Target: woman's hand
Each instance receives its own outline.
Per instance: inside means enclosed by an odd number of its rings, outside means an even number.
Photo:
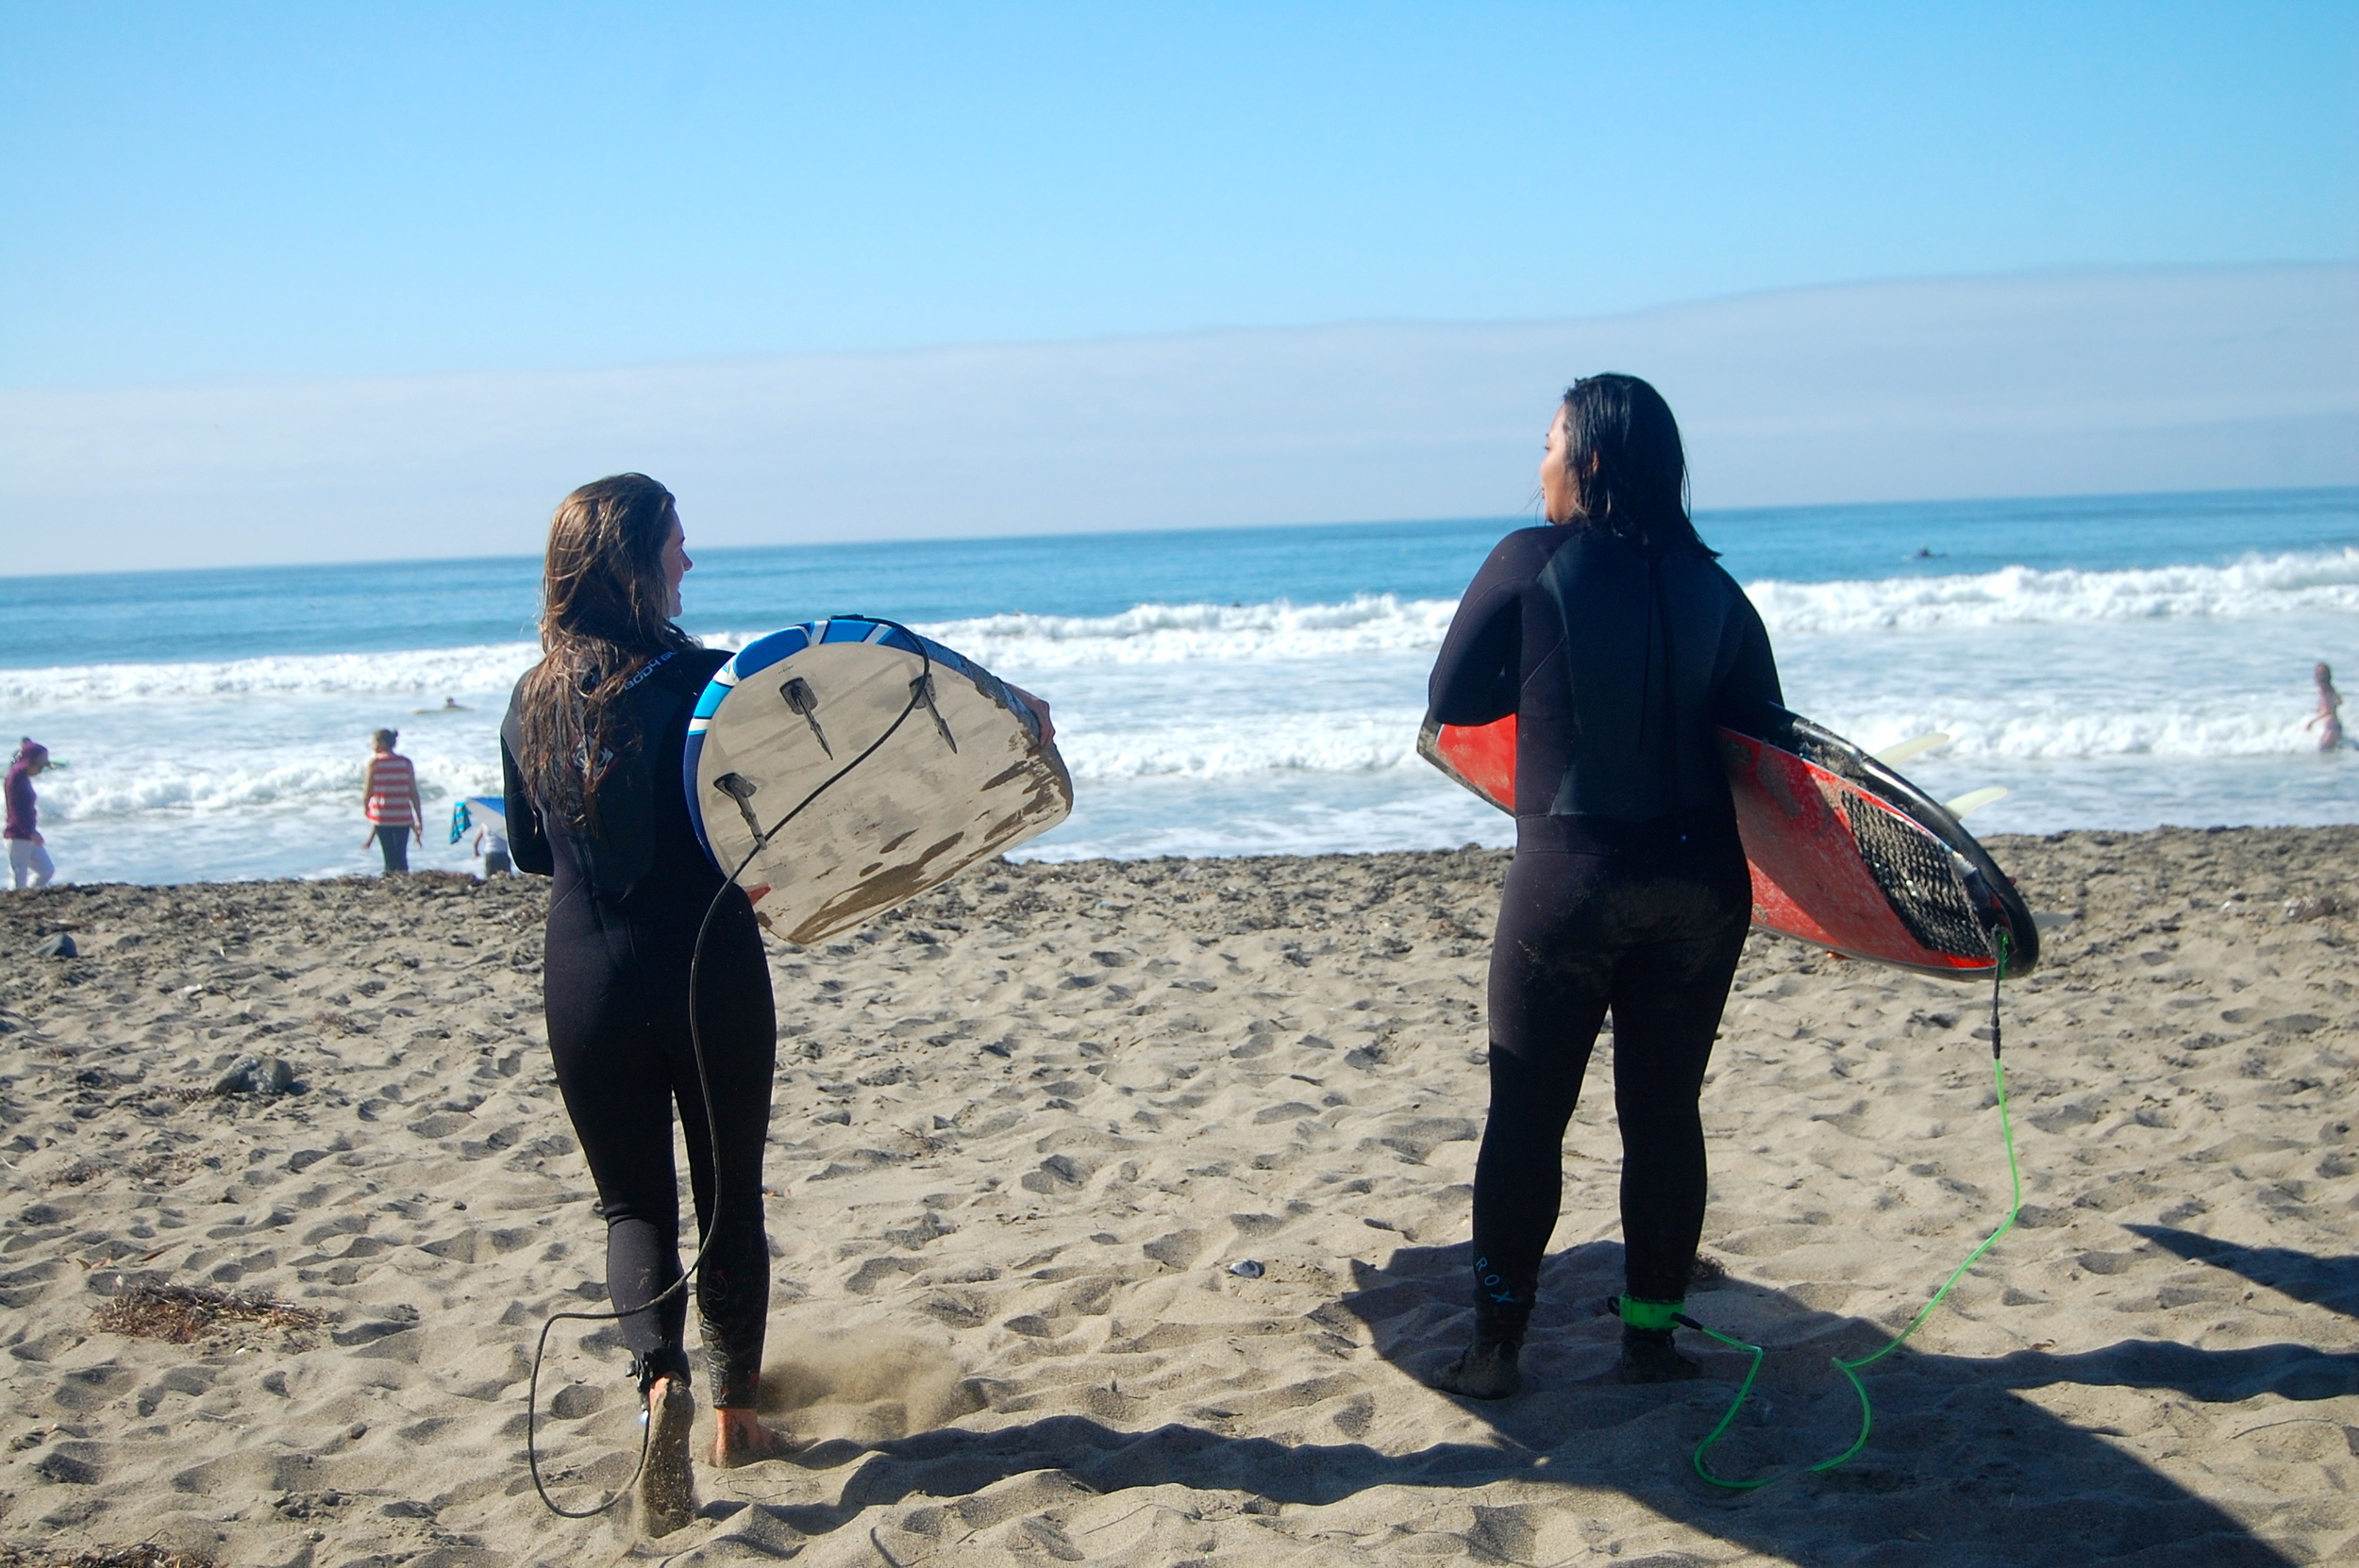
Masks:
[[[1047,702],[1026,691],[1009,684],[1007,690],[1026,705],[1037,719],[1041,733],[1040,742],[1044,746],[1053,742],[1056,731]]]

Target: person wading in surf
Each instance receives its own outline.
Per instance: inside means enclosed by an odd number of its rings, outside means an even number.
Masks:
[[[1762,621],[1689,522],[1683,451],[1673,413],[1650,385],[1628,375],[1599,375],[1575,383],[1549,427],[1539,475],[1547,525],[1517,530],[1498,544],[1464,595],[1430,681],[1430,714],[1444,725],[1475,726],[1517,717],[1516,848],[1503,890],[1488,983],[1490,1104],[1473,1190],[1474,1335],[1464,1351],[1434,1378],[1436,1388],[1477,1398],[1505,1397],[1520,1388],[1518,1359],[1561,1199],[1563,1141],[1604,1014],[1614,1015],[1615,1098],[1624,1148],[1621,1204],[1627,1262],[1620,1376],[1634,1383],[1695,1376],[1698,1369],[1673,1347],[1671,1323],[1695,1266],[1708,1177],[1698,1098],[1749,918],[1749,879],[1714,730],[1720,722],[1749,730],[1782,696]]]
[[[394,751],[399,733],[392,728],[380,728],[372,733],[373,755],[364,771],[363,808],[371,827],[362,848],[374,843],[380,849],[387,876],[408,873],[408,851],[412,836],[423,845],[423,803],[412,761]]]
[[[2319,661],[2315,667],[2314,677],[2317,692],[2317,707],[2311,718],[2305,722],[2304,728],[2318,727],[2320,732],[2318,750],[2329,753],[2340,751],[2345,738],[2339,713],[2343,701],[2334,685],[2330,665]]]
[[[27,737],[21,739],[20,745],[6,773],[6,832],[12,891],[44,887],[55,874],[55,867],[38,826],[38,796],[32,781],[51,765],[48,748]]]

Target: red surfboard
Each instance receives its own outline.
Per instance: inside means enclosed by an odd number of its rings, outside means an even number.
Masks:
[[[2008,976],[2030,974],[2038,959],[2037,929],[2011,882],[1948,810],[1871,756],[1806,720],[1788,714],[1774,742],[1722,727],[1718,732],[1751,876],[1754,926],[1845,955],[1945,977],[1987,977],[2003,947]],[[1440,726],[1429,717],[1419,739],[1420,754],[1463,786],[1503,810],[1514,811],[1516,734],[1514,715],[1484,726]]]

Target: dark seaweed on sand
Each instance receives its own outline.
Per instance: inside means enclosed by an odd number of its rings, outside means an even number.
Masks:
[[[101,1306],[93,1321],[100,1331],[184,1344],[229,1323],[250,1323],[298,1333],[322,1327],[326,1318],[318,1311],[263,1296],[229,1293],[201,1287],[141,1284],[128,1287]]]
[[[0,1568],[217,1568],[212,1560],[192,1553],[159,1546],[151,1543],[142,1543],[131,1546],[86,1551],[71,1557],[31,1556],[17,1548],[0,1546]]]

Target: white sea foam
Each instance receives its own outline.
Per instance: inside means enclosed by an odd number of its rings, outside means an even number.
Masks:
[[[2105,572],[2039,571],[2016,566],[1983,575],[1801,583],[1765,579],[1747,588],[1774,636],[2197,619],[2253,619],[2304,613],[2359,614],[2359,549],[2248,558],[2226,566],[2184,566]],[[1345,659],[1433,650],[1446,633],[1457,602],[1383,594],[1325,604],[1143,604],[1105,617],[1007,614],[919,625],[918,629],[989,667],[1036,671],[1187,663]],[[480,695],[506,691],[538,655],[533,643],[513,642],[451,648],[259,658],[212,662],[93,664],[0,670],[0,709],[286,695]],[[706,633],[707,645],[733,650],[761,632],[731,629]]]
[[[1283,599],[1248,605],[1143,604],[1116,615],[1096,617],[1009,614],[927,625],[924,633],[985,664],[1039,670],[1102,664],[1146,664],[1210,660],[1251,662],[1347,658],[1438,646],[1456,609],[1455,600],[1406,600],[1388,594],[1358,596],[1343,603],[1297,605]]]
[[[2005,625],[2132,622],[2193,618],[2255,619],[2307,612],[2359,613],[2359,548],[2249,558],[2226,566],[2180,566],[2103,572],[2039,571],[2016,565],[1984,575],[1802,583],[1763,579],[1746,587],[1772,634],[1946,629]]]
[[[2017,790],[1975,825],[2042,829],[2077,823],[2348,820],[2353,782],[2306,733],[2309,659],[2359,660],[2359,549],[2253,558],[2228,565],[2094,573],[2029,571],[1849,582],[1756,582],[1748,589],[1772,629],[1791,701],[1869,747],[1940,729],[1953,743],[1908,765],[1938,794],[1999,781]],[[1213,853],[1497,841],[1507,826],[1440,780],[1414,753],[1426,675],[1455,602],[1373,594],[1337,603],[1150,604],[1105,616],[998,615],[920,625],[926,634],[1038,690],[1056,703],[1061,746],[1080,788],[1080,814],[1031,853]],[[426,864],[463,864],[464,849],[442,843],[451,797],[497,788],[496,726],[507,690],[538,652],[519,642],[439,649],[0,671],[0,721],[42,737],[72,765],[41,779],[42,814],[70,875],[160,878],[361,869],[360,788],[369,729],[398,725],[429,799]],[[733,649],[770,626],[706,631],[708,645]],[[472,713],[411,717],[455,693]]]
[[[1078,783],[1167,777],[1209,779],[1240,777],[1275,773],[1362,773],[1400,766],[1414,759],[1414,741],[1423,715],[1418,708],[1406,706],[1388,713],[1303,715],[1302,720],[1279,724],[1093,728],[1085,714],[1060,734],[1060,748]]]
[[[362,786],[366,746],[358,744],[331,750],[320,746],[229,748],[214,759],[198,759],[186,747],[134,754],[79,753],[71,771],[47,773],[40,781],[40,807],[44,822],[71,822],[162,812],[233,813],[314,804],[347,806],[357,812]],[[500,783],[496,743],[487,733],[480,747],[410,747],[432,817],[435,806],[460,794],[494,792]]]
[[[2315,751],[2317,738],[2301,730],[2301,712],[2257,700],[2217,699],[2180,709],[2160,703],[2094,712],[2071,707],[2052,693],[2032,692],[1920,707],[1840,705],[1815,715],[1831,727],[1874,747],[1939,729],[1955,738],[1939,755],[1948,759],[2063,760],[2148,757],[2175,759],[2284,756]],[[1163,778],[1231,779],[1284,772],[1347,774],[1425,766],[1414,751],[1421,710],[1406,704],[1392,713],[1305,715],[1303,721],[1277,725],[1097,729],[1086,710],[1072,711],[1059,742],[1078,782]]]
[[[1945,707],[1831,709],[1813,715],[1822,724],[1871,748],[1938,730],[1954,737],[1937,755],[1949,759],[1993,759],[2054,760],[2147,757],[2182,759],[2278,756],[2316,751],[2317,735],[2302,731],[2300,710],[2254,700],[2204,700],[2183,707],[2153,705],[2097,711],[2068,706],[2054,693],[2032,692],[2021,698],[1956,703]]]
[[[59,706],[301,695],[372,694],[428,696],[504,691],[539,657],[536,644],[519,642],[450,648],[343,654],[277,656],[212,662],[118,663],[0,670],[0,707],[35,709]]]
[[[1815,711],[1820,721],[1871,747],[1938,729],[1955,738],[1923,765],[2089,762],[2146,759],[2166,762],[2299,756],[2316,750],[2316,736],[2300,729],[2300,712],[2257,700],[2213,696],[2177,707],[2159,702],[2090,711],[2049,691],[1930,703],[1839,702]],[[1425,770],[1414,748],[1421,714],[1411,691],[1397,708],[1212,723],[1140,723],[1159,707],[1152,692],[1139,692],[1140,709],[1125,714],[1077,703],[1061,707],[1061,747],[1077,784],[1087,790],[1168,781],[1228,785],[1288,776],[1364,776]],[[258,826],[297,807],[357,813],[366,733],[356,714],[352,744],[325,746],[313,741],[234,746],[209,757],[185,742],[151,750],[76,747],[74,768],[43,776],[41,789],[44,823],[59,825],[226,815],[248,816]],[[430,801],[430,825],[442,821],[453,797],[498,789],[497,746],[486,719],[476,733],[437,735],[409,746]]]

